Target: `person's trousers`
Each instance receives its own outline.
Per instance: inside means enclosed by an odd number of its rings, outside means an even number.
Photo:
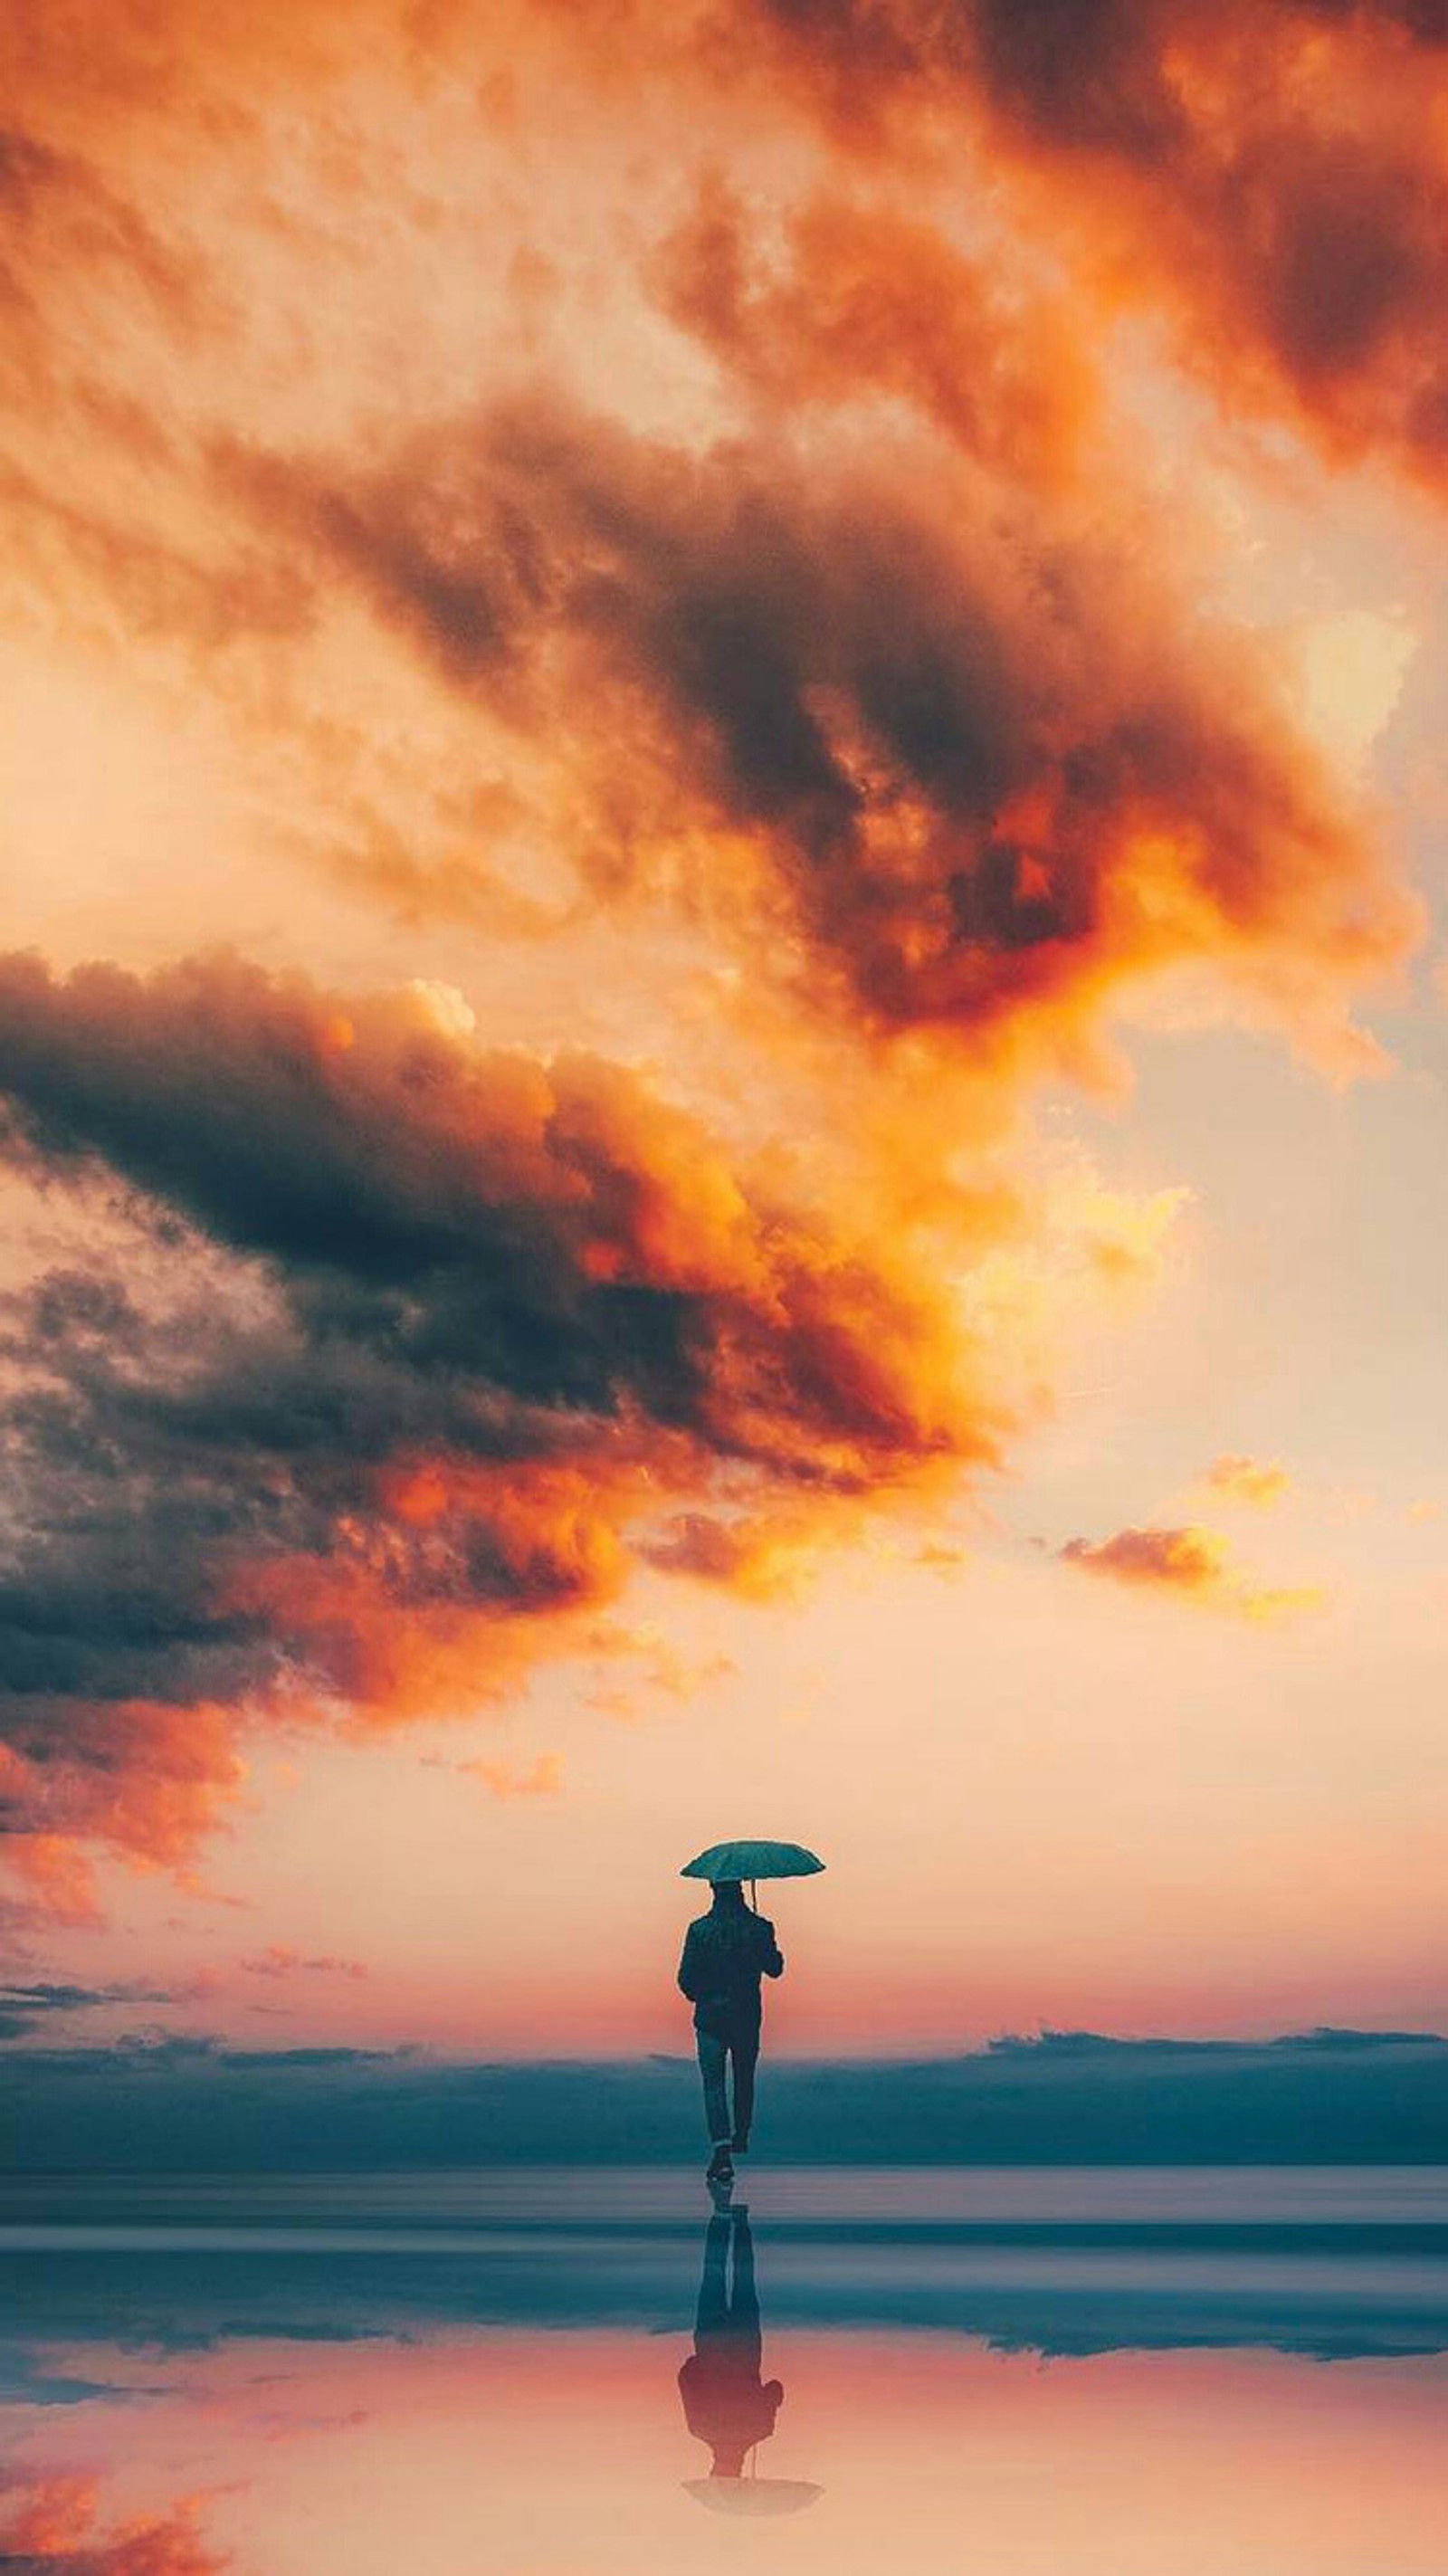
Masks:
[[[722,2037],[703,2030],[696,2031],[697,2050],[703,2088],[705,2113],[711,2145],[727,2144],[735,2137],[746,2138],[751,2125],[760,2034],[758,2024],[743,2024]],[[726,2072],[732,2075],[733,2111],[731,2118]]]

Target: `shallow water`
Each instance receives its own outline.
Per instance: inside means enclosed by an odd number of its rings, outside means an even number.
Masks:
[[[568,2576],[760,2563],[799,2570],[1040,2570],[1042,2576],[1293,2576],[1308,2569],[1383,2576],[1448,2569],[1448,2170],[758,2172],[737,2190],[734,2214],[712,2213],[696,2178],[659,2171],[31,2180],[6,2184],[0,2207],[0,2564],[89,2576],[289,2576],[328,2570]]]

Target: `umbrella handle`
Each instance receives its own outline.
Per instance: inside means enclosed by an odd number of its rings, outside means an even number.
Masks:
[[[750,1885],[750,1895],[751,1909],[757,1913],[757,1882],[751,1878]]]

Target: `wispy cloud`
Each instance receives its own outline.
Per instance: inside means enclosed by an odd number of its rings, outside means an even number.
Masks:
[[[1223,1452],[1213,1460],[1204,1479],[1205,1486],[1218,1497],[1257,1508],[1271,1507],[1292,1490],[1292,1479],[1284,1466],[1278,1461],[1262,1461],[1243,1453]]]
[[[328,1954],[306,1955],[289,1946],[273,1943],[257,1954],[239,1959],[237,1965],[241,1974],[273,1980],[285,1980],[308,1975],[338,1976],[355,1982],[366,1980],[370,1970],[361,1962]]]
[[[542,1752],[526,1767],[502,1761],[480,1759],[463,1762],[455,1766],[463,1775],[478,1781],[498,1800],[549,1797],[560,1794],[563,1784],[562,1758],[556,1753]]]
[[[0,2040],[20,2038],[47,2031],[58,2019],[62,2024],[73,2016],[144,2005],[169,2005],[193,1999],[205,1990],[204,1980],[194,1980],[162,1987],[133,1982],[92,1985],[56,1982],[20,1982],[0,1984]]]

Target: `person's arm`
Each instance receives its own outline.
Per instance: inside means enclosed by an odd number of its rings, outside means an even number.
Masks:
[[[691,1924],[685,1937],[678,1970],[677,1983],[683,1995],[693,2004],[700,1999],[698,1924]]]
[[[784,1957],[778,1946],[773,1925],[769,1919],[761,1916],[758,1920],[760,1925],[760,1965],[762,1973],[772,1978],[778,1978],[784,1971]]]

